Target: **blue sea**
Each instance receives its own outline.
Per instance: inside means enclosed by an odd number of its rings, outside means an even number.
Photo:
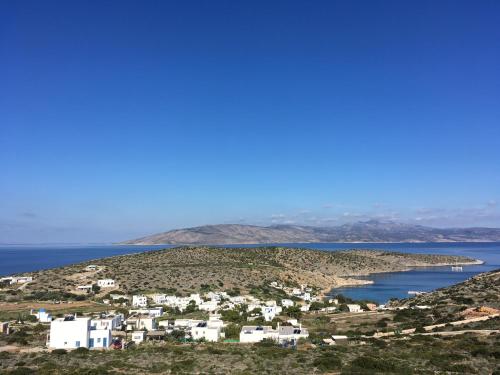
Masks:
[[[405,272],[373,274],[364,278],[374,281],[374,284],[356,287],[339,288],[332,290],[332,294],[342,294],[355,299],[365,299],[383,303],[392,298],[406,298],[408,290],[429,291],[461,282],[479,273],[489,271],[500,268],[500,243],[366,243],[359,244],[347,243],[292,243],[278,245],[285,246],[318,249],[326,251],[334,251],[357,248],[370,249],[379,249],[409,253],[418,253],[456,255],[462,255],[485,261],[484,265],[464,266],[462,272],[452,272],[450,267],[442,267],[420,268]],[[0,276],[51,268],[104,257],[142,252],[172,247],[167,245],[147,246],[90,245],[56,246],[0,246]],[[249,247],[254,245],[231,246],[234,247]]]

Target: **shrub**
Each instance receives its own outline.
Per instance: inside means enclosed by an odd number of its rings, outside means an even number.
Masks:
[[[340,358],[331,353],[324,353],[313,361],[313,365],[323,372],[337,370],[341,368],[342,364]]]
[[[67,354],[67,350],[65,349],[55,349],[50,353],[57,355],[62,355]]]

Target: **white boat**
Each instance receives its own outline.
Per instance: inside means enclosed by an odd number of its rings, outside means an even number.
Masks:
[[[463,271],[463,267],[461,266],[452,266],[451,269],[453,272],[461,272]]]

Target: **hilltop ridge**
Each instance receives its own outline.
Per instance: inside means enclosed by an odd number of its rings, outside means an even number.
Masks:
[[[331,227],[320,227],[292,225],[257,226],[253,225],[227,224],[210,225],[172,230],[122,242],[119,244],[142,245],[166,244],[183,245],[213,245],[236,244],[268,244],[275,243],[356,242],[493,242],[500,241],[500,228],[437,228],[399,223],[391,221],[369,220],[370,221],[359,222]]]

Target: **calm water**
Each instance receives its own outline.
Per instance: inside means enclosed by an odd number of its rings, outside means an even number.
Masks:
[[[422,268],[404,272],[374,274],[365,278],[375,281],[374,284],[365,286],[333,289],[332,294],[341,293],[355,299],[368,299],[382,303],[391,298],[406,298],[408,290],[428,291],[458,283],[478,273],[500,268],[500,243],[434,243],[416,244],[412,243],[392,244],[369,243],[357,244],[328,244],[324,243],[306,244],[296,244],[280,244],[285,246],[311,248],[332,251],[355,248],[380,249],[410,253],[421,253],[455,255],[462,255],[483,260],[486,264],[475,266],[465,266],[463,272],[452,272],[450,267]],[[56,267],[103,257],[134,253],[171,247],[166,245],[150,246],[124,246],[103,245],[99,246],[0,246],[0,275],[6,275]],[[242,245],[236,247],[248,247],[253,245]]]

